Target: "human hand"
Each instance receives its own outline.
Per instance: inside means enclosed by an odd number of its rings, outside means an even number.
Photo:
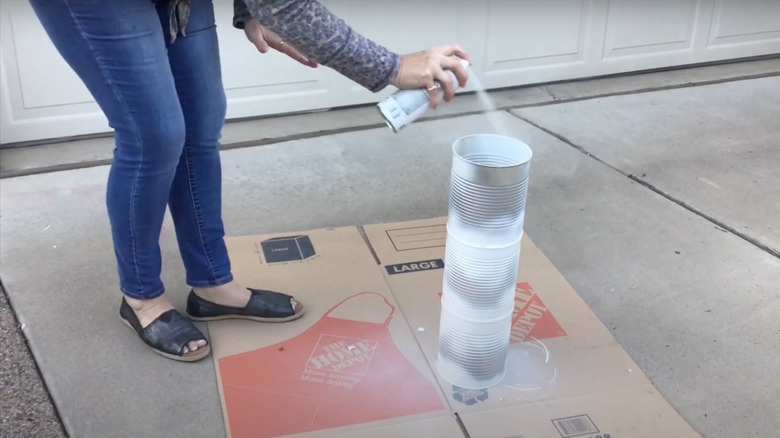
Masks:
[[[283,41],[279,35],[262,25],[254,18],[245,23],[244,30],[248,40],[254,44],[260,53],[267,53],[270,47],[286,55],[304,65],[313,68],[318,66],[317,62],[308,58],[291,45]]]
[[[469,55],[457,45],[453,45],[431,49],[425,51],[402,55],[400,68],[395,77],[391,80],[391,84],[400,89],[426,88],[430,97],[430,108],[436,108],[439,103],[438,87],[444,87],[444,101],[449,102],[453,99],[455,92],[455,86],[444,70],[451,70],[456,76],[460,86],[465,86],[468,78],[468,73],[461,63],[452,55],[471,62]]]

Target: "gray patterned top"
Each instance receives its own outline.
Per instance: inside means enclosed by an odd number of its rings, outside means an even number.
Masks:
[[[253,17],[265,26],[275,32],[309,58],[335,70],[373,92],[377,92],[385,88],[400,68],[400,56],[384,47],[357,33],[341,19],[334,15],[316,0],[234,0],[234,27],[243,28],[244,23]]]
[[[373,92],[378,92],[385,88],[400,68],[400,56],[384,47],[357,33],[342,20],[330,12],[316,0],[234,0],[234,26],[243,30],[244,23],[253,17],[294,46],[307,57],[335,70]],[[173,43],[179,34],[186,36],[184,30],[190,14],[191,0],[153,0],[156,2],[169,1],[169,32]]]

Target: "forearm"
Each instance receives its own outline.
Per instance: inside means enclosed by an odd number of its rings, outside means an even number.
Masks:
[[[262,24],[275,32],[305,55],[335,70],[372,91],[380,91],[388,85],[400,67],[400,56],[359,34],[315,0],[244,0],[249,13]],[[242,11],[236,6],[236,17]],[[234,20],[234,24],[238,27],[242,26]]]

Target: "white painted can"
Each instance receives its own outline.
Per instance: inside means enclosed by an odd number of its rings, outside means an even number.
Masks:
[[[438,354],[436,367],[440,377],[452,384],[467,389],[481,389],[496,385],[505,377],[520,252],[532,151],[526,144],[513,138],[497,135],[480,134],[461,138],[453,144],[453,158],[451,178]]]

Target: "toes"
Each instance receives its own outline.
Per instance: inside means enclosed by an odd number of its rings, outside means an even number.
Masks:
[[[295,315],[301,312],[303,308],[303,305],[299,302],[293,298],[291,298],[290,301],[292,307]]]
[[[186,356],[187,355],[196,355],[202,348],[206,347],[207,343],[205,340],[201,339],[200,340],[188,342],[186,346],[183,347],[182,351],[182,355]]]

